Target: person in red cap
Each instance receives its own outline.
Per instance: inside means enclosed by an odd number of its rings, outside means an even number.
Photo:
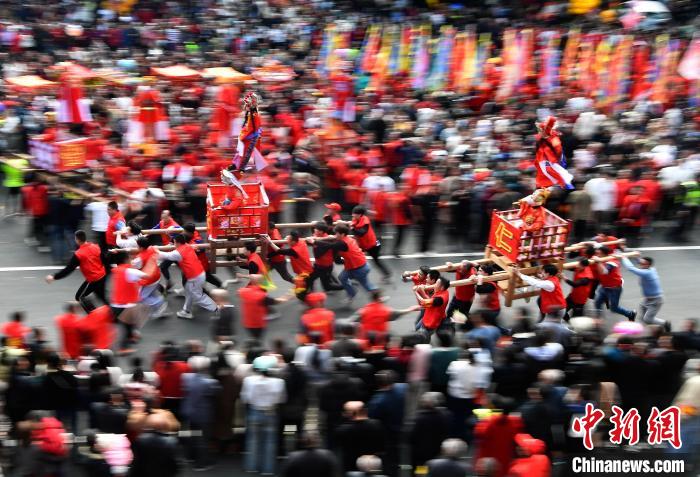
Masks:
[[[384,264],[380,261],[381,243],[376,235],[370,220],[366,213],[366,209],[362,206],[356,206],[352,211],[351,231],[361,249],[371,257],[375,266],[382,272],[385,283],[390,280],[391,273]]]
[[[100,247],[96,244],[87,241],[86,233],[81,230],[77,230],[74,235],[76,243],[78,247],[65,267],[60,271],[53,275],[48,275],[45,279],[49,284],[56,280],[59,280],[68,276],[79,266],[85,280],[79,288],[75,295],[75,300],[79,302],[85,311],[89,312],[94,308],[87,298],[90,294],[94,293],[104,304],[108,304],[105,293],[106,281],[107,275],[102,260]]]
[[[25,316],[23,312],[17,311],[10,314],[10,320],[2,325],[0,328],[0,334],[6,338],[6,345],[10,347],[21,348],[26,344],[25,341],[26,336],[31,332],[31,328],[24,325],[23,322]]]
[[[359,335],[360,339],[366,340],[369,333],[375,332],[380,342],[384,342],[389,330],[389,323],[408,313],[419,310],[420,306],[416,305],[402,310],[395,310],[384,303],[386,299],[380,290],[375,290],[370,293],[372,301],[366,305],[350,318],[351,321],[358,321],[360,326]]]
[[[336,202],[325,204],[325,208],[329,210],[323,217],[324,222],[326,222],[329,226],[333,226],[337,221],[341,220],[340,212],[342,211],[342,206]]]
[[[515,436],[515,440],[517,447],[517,452],[520,457],[514,460],[508,472],[508,477],[549,477],[551,474],[551,463],[549,457],[545,454],[546,448],[545,444],[542,440],[534,438],[528,434],[521,433]]]
[[[323,307],[326,299],[326,294],[321,292],[317,292],[307,294],[305,300],[309,308],[302,316],[300,322],[301,332],[299,338],[300,343],[305,343],[311,333],[318,332],[321,336],[321,343],[326,343],[333,340],[334,336],[335,313]]]
[[[81,335],[78,324],[82,317],[78,314],[80,306],[78,302],[68,302],[65,307],[65,312],[54,319],[56,326],[61,334],[63,347],[63,352],[72,359],[79,358],[82,344],[81,339]]]

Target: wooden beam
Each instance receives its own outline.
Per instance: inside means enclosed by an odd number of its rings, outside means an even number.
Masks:
[[[591,242],[580,242],[580,243],[573,244],[564,248],[564,252],[568,252],[580,250],[586,248]],[[622,238],[621,239],[617,239],[613,241],[601,242],[592,242],[594,244],[598,246],[604,246],[624,244],[626,241],[626,239]]]
[[[630,252],[625,252],[607,256],[605,257],[595,257],[588,260],[599,263],[604,263],[612,260],[617,259],[624,257],[630,258],[631,257],[636,257],[640,255],[640,251],[634,251]],[[563,265],[563,269],[568,270],[574,269],[577,265],[577,261],[572,262],[568,262]]]
[[[493,261],[492,259],[484,258],[483,259],[469,260],[470,262],[478,265],[492,263]],[[440,272],[449,271],[449,267],[446,264],[430,267],[430,270],[435,270]],[[411,275],[416,274],[421,270],[413,270],[411,271],[404,271],[403,274],[406,275]],[[454,265],[458,265],[461,261],[454,263]]]

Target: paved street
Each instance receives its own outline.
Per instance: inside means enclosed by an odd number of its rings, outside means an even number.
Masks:
[[[14,310],[25,310],[30,325],[47,327],[51,340],[57,339],[51,319],[60,313],[64,302],[72,298],[82,279],[79,271],[66,279],[47,285],[42,278],[60,268],[51,264],[48,255],[39,253],[22,243],[27,224],[21,218],[2,221],[4,233],[0,242],[0,297],[0,317]],[[652,235],[644,244],[644,253],[656,259],[667,299],[659,316],[677,325],[683,318],[700,315],[700,296],[698,290],[700,242],[699,236],[690,244],[675,246],[657,238],[661,233]],[[397,277],[392,285],[385,287],[391,298],[388,303],[397,308],[413,304],[410,286],[397,279],[401,271],[416,268],[421,264],[434,265],[443,263],[447,260],[457,261],[465,257],[478,258],[483,252],[477,249],[454,254],[445,237],[439,237],[436,246],[437,256],[408,255],[399,259],[387,256],[387,262]],[[199,310],[192,321],[181,320],[174,317],[158,321],[149,321],[143,329],[143,338],[138,355],[147,358],[162,340],[206,339],[208,331],[207,315]],[[281,317],[270,323],[267,338],[283,337],[291,342],[298,327],[298,320],[303,308],[299,301],[294,300],[279,306]],[[624,306],[635,307],[641,297],[635,276],[625,272],[626,286],[621,302]],[[329,298],[329,307],[335,311],[338,318],[348,317],[354,311],[339,304],[344,293],[339,292]],[[412,327],[414,315],[407,315],[392,324],[392,330],[397,333],[407,333]],[[197,474],[215,476],[235,476],[236,465],[219,465],[215,470]],[[289,285],[276,277],[278,288],[273,295],[278,296],[287,292]],[[170,297],[171,310],[176,311],[182,304],[182,298]],[[353,306],[359,308],[366,300],[365,293],[360,293]],[[515,306],[527,306],[534,314],[536,304],[519,302]],[[504,324],[509,322],[512,309],[504,309]],[[235,301],[237,284],[230,288]],[[373,271],[372,278],[379,281],[379,274]],[[229,271],[223,271],[220,276],[227,279]],[[405,250],[413,249],[410,242]],[[123,360],[121,366],[128,366]],[[242,335],[239,327],[238,336]]]

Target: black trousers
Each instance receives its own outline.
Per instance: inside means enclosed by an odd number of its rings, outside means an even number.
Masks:
[[[170,279],[171,279],[169,271],[170,266],[177,263],[169,260],[163,260],[160,265],[159,267],[161,272],[161,274],[165,279],[169,286],[170,284]]]
[[[315,280],[319,278],[325,291],[336,291],[343,290],[344,288],[337,278],[333,274],[333,266],[326,267],[320,266],[314,264],[314,269],[307,279],[307,290],[312,291]]]
[[[399,255],[401,246],[403,242],[406,232],[410,226],[408,225],[396,225],[396,236],[393,247],[393,255]]]
[[[290,283],[294,283],[294,279],[289,272],[286,261],[287,260],[279,262],[270,262],[273,269],[276,270],[282,279]]]
[[[94,293],[104,304],[109,305],[108,301],[106,297],[106,276],[101,279],[93,282],[84,281],[75,294],[75,300],[79,302],[83,308],[88,313],[96,308],[87,297]]]
[[[378,244],[371,248],[365,251],[369,256],[373,258],[373,261],[376,267],[381,271],[385,278],[390,276],[391,273],[386,266],[382,263],[380,259],[381,245]]]
[[[110,307],[112,311],[115,321],[119,324],[124,328],[124,333],[120,341],[120,345],[122,349],[127,349],[133,343],[134,339],[134,325],[123,321],[119,320],[119,316],[126,310],[126,308],[118,307]]]
[[[584,316],[584,310],[585,304],[575,304],[572,300],[571,295],[566,297],[566,311],[564,316],[564,320],[568,322],[571,316],[572,317]]]

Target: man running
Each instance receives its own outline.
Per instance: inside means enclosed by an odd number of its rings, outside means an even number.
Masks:
[[[46,282],[50,284],[54,281],[62,279],[71,274],[78,266],[85,279],[79,288],[75,295],[75,300],[79,302],[85,311],[89,313],[94,307],[87,297],[93,293],[105,304],[109,304],[106,298],[105,290],[107,274],[101,259],[101,251],[98,245],[87,241],[86,232],[79,230],[74,233],[75,242],[78,247],[71,257],[68,263],[62,270],[55,274],[46,276]]]
[[[206,275],[203,267],[193,248],[188,244],[185,235],[179,234],[174,237],[175,250],[170,252],[158,252],[159,258],[172,261],[177,262],[186,281],[184,290],[185,296],[185,300],[182,310],[178,311],[176,315],[180,318],[187,319],[193,319],[192,309],[192,305],[196,304],[205,309],[212,312],[216,310],[217,306],[209,296],[205,294],[203,288],[206,281]]]

